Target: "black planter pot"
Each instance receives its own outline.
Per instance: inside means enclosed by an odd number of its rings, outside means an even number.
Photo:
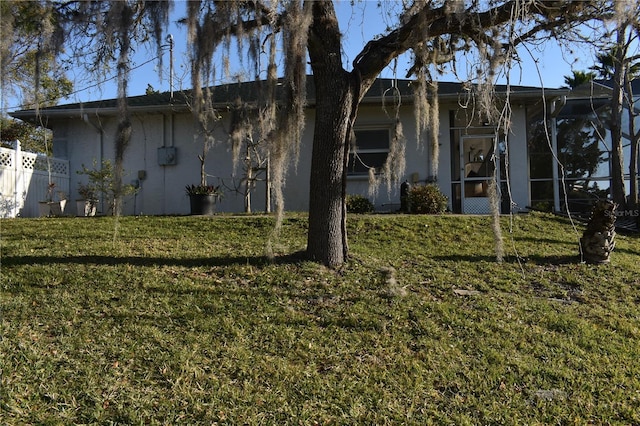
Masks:
[[[193,194],[195,195],[189,195],[190,203],[191,215],[214,215],[216,208],[217,196],[215,195]]]

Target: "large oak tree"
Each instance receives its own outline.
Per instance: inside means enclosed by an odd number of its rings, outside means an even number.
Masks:
[[[315,116],[310,188],[309,223],[307,257],[333,267],[341,266],[348,254],[345,199],[346,167],[354,123],[361,100],[379,75],[393,60],[410,51],[414,64],[409,73],[422,81],[414,86],[424,91],[415,95],[417,99],[425,99],[429,81],[429,68],[453,59],[458,51],[478,51],[479,68],[486,70],[480,82],[490,88],[499,66],[511,60],[516,45],[538,38],[560,35],[601,12],[593,3],[581,1],[490,1],[486,2],[440,1],[410,1],[396,17],[397,23],[382,36],[367,43],[347,70],[342,63],[342,34],[333,1],[289,1],[282,2],[242,1],[220,2],[190,2],[188,19],[193,48],[198,50],[198,71],[211,71],[216,65],[212,63],[216,46],[230,46],[229,39],[236,38],[246,41],[250,49],[264,49],[269,42],[273,52],[274,34],[281,33],[283,43],[285,100],[282,104],[279,117],[274,115],[272,148],[275,158],[272,164],[280,175],[299,139],[303,121],[305,62],[308,58],[315,85]],[[275,84],[275,55],[271,55],[266,79],[269,84]],[[491,102],[487,102],[483,114],[491,114]]]

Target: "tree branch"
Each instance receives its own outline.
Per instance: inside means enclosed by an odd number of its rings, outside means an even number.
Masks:
[[[513,13],[522,2],[511,0],[480,13],[474,9],[476,3],[462,13],[448,13],[444,6],[434,9],[428,4],[411,17],[406,23],[380,39],[370,41],[352,63],[355,70],[362,76],[363,88],[367,89],[383,69],[395,58],[429,39],[448,34],[464,38],[477,40],[489,37],[483,31],[506,23],[513,19],[523,19]],[[546,19],[546,23],[539,25],[520,37],[523,40],[532,36],[537,32],[556,28],[569,22],[581,22],[589,18],[590,14],[580,15],[581,11],[586,9],[592,3],[581,1],[560,2],[554,1],[541,1],[536,3],[536,8],[530,12],[536,15]]]

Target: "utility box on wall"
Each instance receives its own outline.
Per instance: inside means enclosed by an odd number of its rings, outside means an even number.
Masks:
[[[175,165],[177,164],[177,147],[159,147],[158,150],[158,164],[162,166]]]

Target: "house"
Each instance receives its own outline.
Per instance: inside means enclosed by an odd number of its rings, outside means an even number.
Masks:
[[[607,132],[591,122],[576,123],[576,114],[588,115],[596,121],[599,112],[584,100],[567,100],[571,92],[567,89],[543,89],[535,87],[511,86],[507,99],[505,86],[496,87],[498,103],[508,99],[511,113],[511,130],[505,135],[492,123],[478,121],[471,88],[465,84],[440,82],[438,87],[440,124],[438,138],[439,151],[437,184],[449,200],[451,212],[489,214],[487,184],[494,170],[501,181],[502,213],[526,211],[531,207],[562,210],[565,188],[576,188],[577,197],[588,197],[590,191],[606,192],[609,177],[606,141],[598,131]],[[174,215],[189,214],[189,201],[184,189],[186,185],[199,183],[202,137],[197,134],[188,104],[188,92],[150,94],[128,98],[132,120],[132,136],[125,153],[125,182],[139,186],[138,194],[127,198],[123,214]],[[387,155],[393,118],[384,111],[383,104],[389,106],[389,92],[394,84],[401,96],[400,117],[407,140],[405,180],[415,185],[433,181],[430,142],[417,141],[410,80],[379,79],[364,97],[355,126],[358,161],[350,161],[347,186],[348,194],[361,194],[370,198],[378,211],[397,211],[400,206],[400,182],[389,189],[383,186],[370,196],[367,170],[362,164],[373,167],[381,166]],[[54,156],[68,161],[70,198],[77,198],[76,187],[87,179],[74,171],[113,157],[117,118],[116,99],[63,105],[40,109],[41,114],[54,136]],[[255,81],[215,87],[214,98],[221,118],[214,132],[215,144],[209,151],[205,161],[208,183],[223,186],[227,192],[217,211],[238,212],[245,211],[247,200],[242,159],[234,164],[229,139],[233,104],[240,93],[246,101],[257,93]],[[289,170],[285,188],[286,209],[290,211],[308,210],[308,194],[314,113],[313,79],[308,77],[307,123],[302,138],[298,163]],[[250,193],[252,211],[264,211],[268,202],[267,182],[258,179]],[[35,121],[35,110],[20,110],[10,115],[23,120]],[[564,170],[553,166],[553,149],[566,162]],[[588,160],[583,161],[586,147],[590,148]],[[501,161],[494,162],[494,146]]]

